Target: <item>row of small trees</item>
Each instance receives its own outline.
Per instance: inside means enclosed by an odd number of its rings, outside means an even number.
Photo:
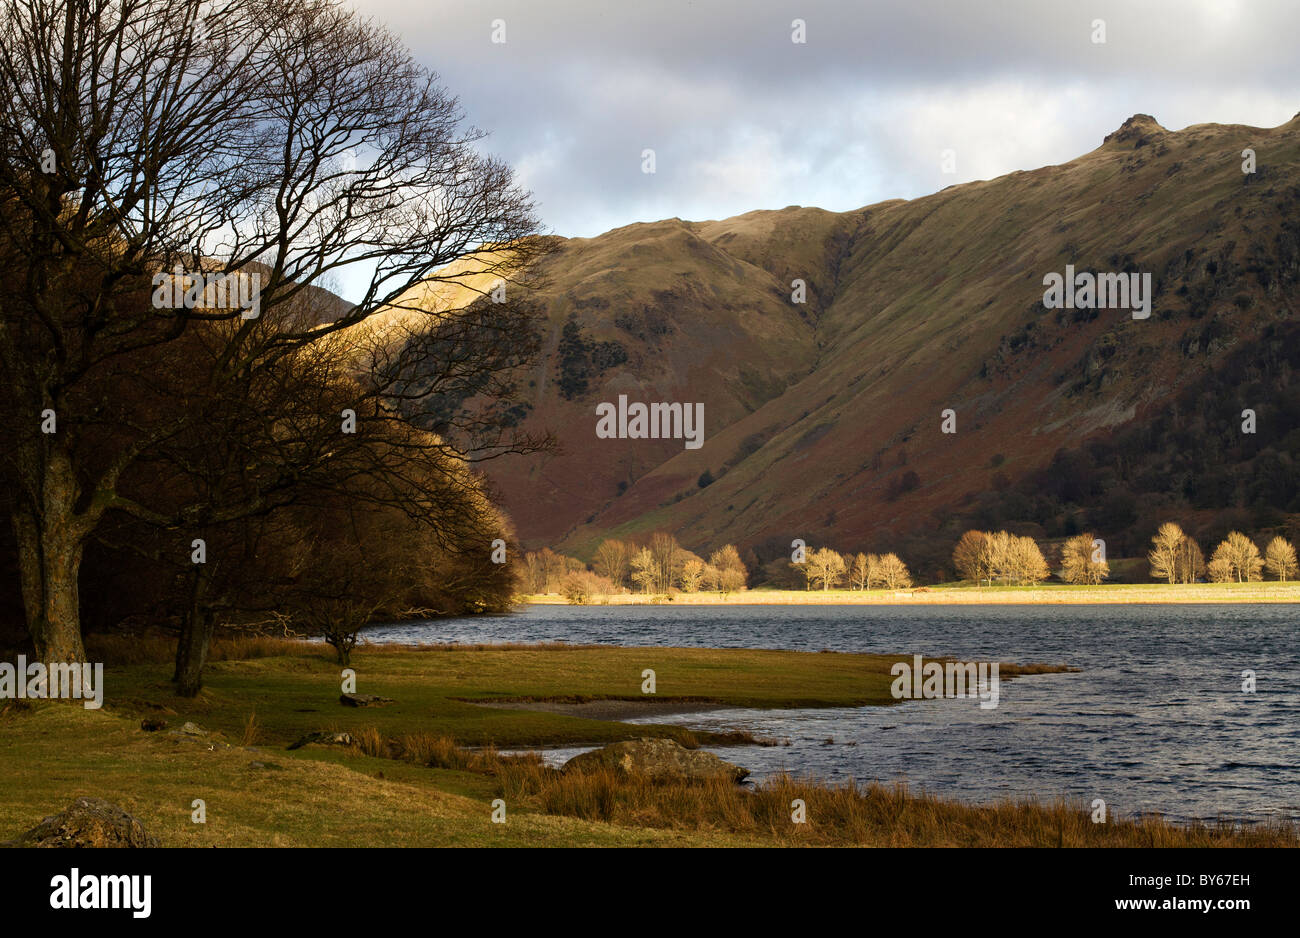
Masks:
[[[1262,556],[1254,541],[1240,531],[1233,531],[1216,547],[1210,561],[1206,563],[1199,545],[1175,523],[1166,522],[1152,539],[1153,547],[1148,556],[1152,576],[1173,583],[1193,583],[1202,575],[1214,582],[1246,582],[1263,580],[1264,570],[1280,581],[1292,580],[1297,574],[1297,556],[1294,546],[1283,537],[1275,536],[1267,545]]]
[[[1285,581],[1297,575],[1297,558],[1294,546],[1282,537],[1273,537],[1262,555],[1257,546],[1247,535],[1233,530],[1216,548],[1208,564],[1198,543],[1173,522],[1163,523],[1152,540],[1153,547],[1148,556],[1152,577],[1171,583],[1194,583],[1203,576],[1214,582],[1245,582],[1262,580],[1265,569],[1277,579]],[[953,551],[953,563],[962,578],[981,584],[1032,585],[1047,579],[1052,574],[1047,561],[1034,538],[1011,534],[1007,531],[989,532],[973,530],[965,532]],[[1087,531],[1065,540],[1060,550],[1060,576],[1066,583],[1095,586],[1110,576],[1103,543]]]
[[[953,558],[954,565],[962,577],[980,584],[987,581],[991,585],[995,580],[1007,584],[1034,584],[1047,578],[1050,574],[1047,562],[1037,544],[1032,538],[1013,535],[1004,530],[995,533],[972,530],[964,534],[954,549]]]
[[[645,545],[612,539],[600,543],[591,570],[579,560],[546,549],[526,554],[522,578],[526,593],[561,592],[577,603],[589,601],[594,596],[630,590],[651,594],[715,591],[725,594],[746,588],[749,572],[736,547],[728,544],[704,558],[682,547],[672,535],[656,532]],[[1283,537],[1273,537],[1262,554],[1251,538],[1234,530],[1217,546],[1208,564],[1198,543],[1170,521],[1156,531],[1148,557],[1152,577],[1172,583],[1193,583],[1203,577],[1215,582],[1261,581],[1265,571],[1280,581],[1296,578],[1298,568],[1295,547]],[[971,530],[962,535],[951,556],[958,575],[977,584],[1034,585],[1049,579],[1053,570],[1035,538],[1008,533]],[[789,569],[802,575],[807,589],[904,589],[913,585],[908,567],[897,554],[841,553],[826,547],[808,550],[802,562],[790,562]],[[1079,585],[1099,585],[1111,575],[1103,542],[1087,531],[1067,539],[1058,550],[1059,575],[1064,582]]]
[[[544,594],[560,592],[562,585],[570,574],[586,571],[587,567],[578,559],[557,553],[548,548],[543,548],[539,551],[531,551],[524,554],[521,575],[521,587],[524,593]]]
[[[999,582],[1005,585],[1034,585],[1049,578],[1052,570],[1036,541],[1031,537],[1014,535],[1006,531],[990,532],[971,530],[964,534],[954,549],[953,561],[959,575],[978,584]],[[1082,585],[1100,583],[1110,574],[1101,543],[1090,533],[1085,532],[1070,538],[1062,545],[1060,552],[1061,577],[1067,582]]]
[[[672,535],[656,531],[646,545],[612,539],[602,542],[597,549],[594,565],[595,573],[607,579],[617,588],[635,589],[646,593],[665,594],[676,588],[685,592],[716,591],[726,593],[742,589],[747,585],[748,572],[734,545],[726,545],[712,552],[706,559],[682,547]]]
[[[896,553],[876,554],[841,554],[831,548],[821,548],[808,552],[803,562],[790,564],[804,575],[808,589],[819,587],[824,590],[838,587],[841,582],[845,582],[850,590],[863,590],[879,588],[898,589],[910,587],[912,582],[907,566]]]
[[[562,593],[575,603],[589,602],[595,597],[629,590],[660,595],[676,590],[688,593],[715,591],[726,594],[747,588],[750,573],[736,546],[727,545],[710,553],[707,559],[681,546],[673,536],[659,531],[644,545],[612,538],[600,544],[591,568],[574,558],[555,553],[548,548],[525,554],[522,575],[523,590],[532,593]],[[806,588],[828,590],[845,586],[851,590],[908,588],[913,584],[906,563],[896,554],[841,553],[829,548],[808,550],[802,562],[791,562],[788,567],[803,576]]]
[[[735,545],[726,545],[712,552],[706,559],[682,547],[672,535],[658,532],[644,545],[613,539],[600,543],[591,569],[579,560],[556,553],[547,548],[525,554],[522,575],[523,590],[530,593],[562,593],[575,602],[585,602],[596,596],[631,590],[652,594],[666,594],[674,590],[686,592],[715,591],[725,594],[746,588],[748,571]]]

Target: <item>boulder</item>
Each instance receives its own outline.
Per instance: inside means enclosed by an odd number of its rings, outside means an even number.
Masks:
[[[355,743],[353,738],[348,732],[316,732],[305,735],[286,748],[292,750],[311,744],[331,746],[351,746]]]
[[[157,837],[148,835],[140,821],[115,805],[101,799],[81,797],[75,800],[64,812],[44,819],[35,827],[2,846],[49,848],[74,847],[159,847]]]
[[[635,740],[619,742],[573,757],[562,767],[565,772],[584,772],[602,769],[611,769],[624,774],[635,774],[658,780],[724,779],[740,783],[750,771],[727,762],[708,752],[687,749],[671,739],[642,738]]]
[[[340,697],[340,703],[346,706],[357,707],[378,707],[394,702],[395,699],[369,694],[342,693]]]
[[[197,724],[187,721],[178,729],[168,730],[165,735],[181,743],[196,743],[212,751],[230,749],[231,745],[221,739],[220,734],[207,731]]]

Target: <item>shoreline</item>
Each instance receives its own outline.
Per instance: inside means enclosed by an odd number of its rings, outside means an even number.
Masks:
[[[1185,605],[1280,604],[1300,603],[1300,582],[1258,582],[1235,584],[1107,584],[1093,586],[987,587],[922,587],[906,590],[745,590],[729,594],[677,592],[668,596],[626,593],[597,596],[587,603],[571,603],[563,594],[532,594],[519,597],[519,605],[653,606],[838,605],[1093,605],[1116,604]]]

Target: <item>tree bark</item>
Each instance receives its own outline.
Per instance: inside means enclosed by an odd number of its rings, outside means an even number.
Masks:
[[[38,656],[44,663],[84,662],[86,657],[81,631],[79,609],[79,573],[87,534],[91,526],[88,518],[77,514],[75,508],[78,491],[70,460],[56,451],[49,454],[44,469],[41,490],[42,508],[36,513],[27,505],[14,511],[14,528],[19,549],[20,574],[26,622]]]
[[[215,625],[215,615],[206,602],[207,587],[210,577],[205,565],[199,565],[193,580],[189,605],[183,618],[173,677],[178,697],[196,697],[202,688],[202,677]]]
[[[174,677],[177,696],[190,698],[196,696],[202,688],[202,676],[214,629],[215,618],[209,610],[197,610],[187,615],[178,644]]]

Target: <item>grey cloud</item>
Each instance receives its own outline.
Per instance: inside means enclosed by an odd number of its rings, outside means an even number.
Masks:
[[[749,210],[804,203],[841,211],[892,197],[915,197],[954,183],[1067,160],[1093,148],[1131,113],[1149,112],[1171,128],[1211,121],[1274,126],[1300,111],[1294,38],[1300,30],[1300,6],[1291,1],[1165,0],[1136,4],[1132,0],[862,3],[759,0],[755,2],[555,3],[536,0],[410,4],[408,0],[357,0],[356,7],[391,26],[461,99],[472,122],[490,132],[488,148],[511,162],[537,197],[544,222],[559,235],[587,236],[624,224],[667,217],[717,218]],[[956,176],[939,174],[940,151],[951,146],[959,156]],[[647,177],[639,171],[644,147],[656,149],[658,173]],[[790,43],[790,22],[806,20],[808,44]],[[508,43],[490,43],[491,21],[505,19]],[[1092,20],[1106,19],[1107,44],[1091,43]]]

